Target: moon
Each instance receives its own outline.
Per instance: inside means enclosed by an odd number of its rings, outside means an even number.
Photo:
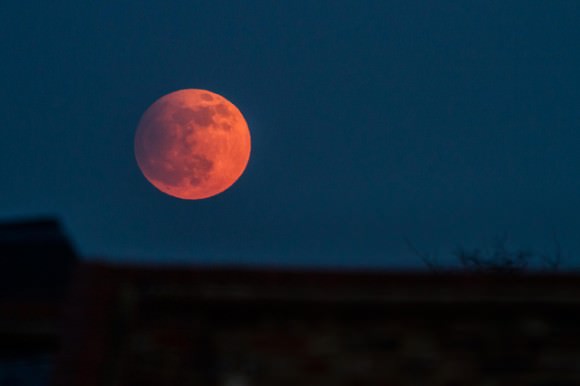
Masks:
[[[139,167],[146,179],[159,190],[174,197],[189,200],[205,199],[221,193],[233,185],[244,172],[250,158],[251,142],[249,128],[241,112],[229,101],[220,95],[206,90],[196,89],[183,89],[163,96],[153,103],[144,113],[139,122],[135,136],[135,156]]]

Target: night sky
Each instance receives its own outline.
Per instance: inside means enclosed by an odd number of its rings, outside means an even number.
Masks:
[[[41,215],[58,215],[84,258],[122,262],[347,267],[399,269],[425,267],[419,258],[407,249],[405,238],[449,264],[454,261],[450,252],[458,246],[484,246],[500,235],[508,235],[512,247],[550,253],[554,234],[568,255],[565,267],[580,268],[580,1],[560,1],[256,1],[20,1],[10,0],[0,3],[1,88],[0,218],[4,220]],[[252,155],[244,176],[227,192],[205,201],[183,201],[164,195],[151,186],[138,169],[133,152],[134,133],[142,113],[160,96],[184,88],[202,88],[221,94],[237,105],[247,119],[252,135]]]

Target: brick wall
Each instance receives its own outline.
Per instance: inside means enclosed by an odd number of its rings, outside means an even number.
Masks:
[[[75,374],[67,384],[144,386],[163,385],[318,385],[470,385],[551,386],[580,385],[580,288],[579,280],[573,276],[552,276],[472,277],[460,275],[321,273],[250,271],[163,271],[92,267],[88,284],[107,283],[108,292],[84,290],[82,313],[94,311],[98,304],[101,323],[88,327],[73,323],[74,336],[61,363],[56,384],[64,385],[62,373]],[[102,347],[95,352],[83,344],[95,336],[102,337]]]

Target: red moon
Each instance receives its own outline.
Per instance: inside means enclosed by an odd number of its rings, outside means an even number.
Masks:
[[[251,143],[249,130],[243,115],[233,104],[223,97],[210,91],[195,89],[184,89],[165,95],[153,103],[143,114],[135,134],[135,156],[140,169],[148,181],[162,192],[178,198],[192,200],[208,198],[223,192],[236,182],[246,168],[250,155]]]

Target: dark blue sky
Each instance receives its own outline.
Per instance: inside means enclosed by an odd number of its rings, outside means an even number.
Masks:
[[[570,255],[565,266],[580,267],[580,228],[580,1],[297,1],[171,1],[58,2],[8,0],[0,5],[1,86],[0,218],[42,214],[60,215],[83,256],[122,261],[188,263],[349,266],[394,268],[423,266],[402,241],[408,236],[421,248],[451,259],[447,253],[460,244],[471,246],[489,244],[496,236],[507,233],[514,246],[549,252],[554,232]],[[140,116],[151,103],[164,94],[183,88],[203,88],[219,93],[236,104],[248,120],[254,145],[247,171],[231,189],[213,199],[183,202],[157,192],[142,176],[133,157],[133,135]]]

